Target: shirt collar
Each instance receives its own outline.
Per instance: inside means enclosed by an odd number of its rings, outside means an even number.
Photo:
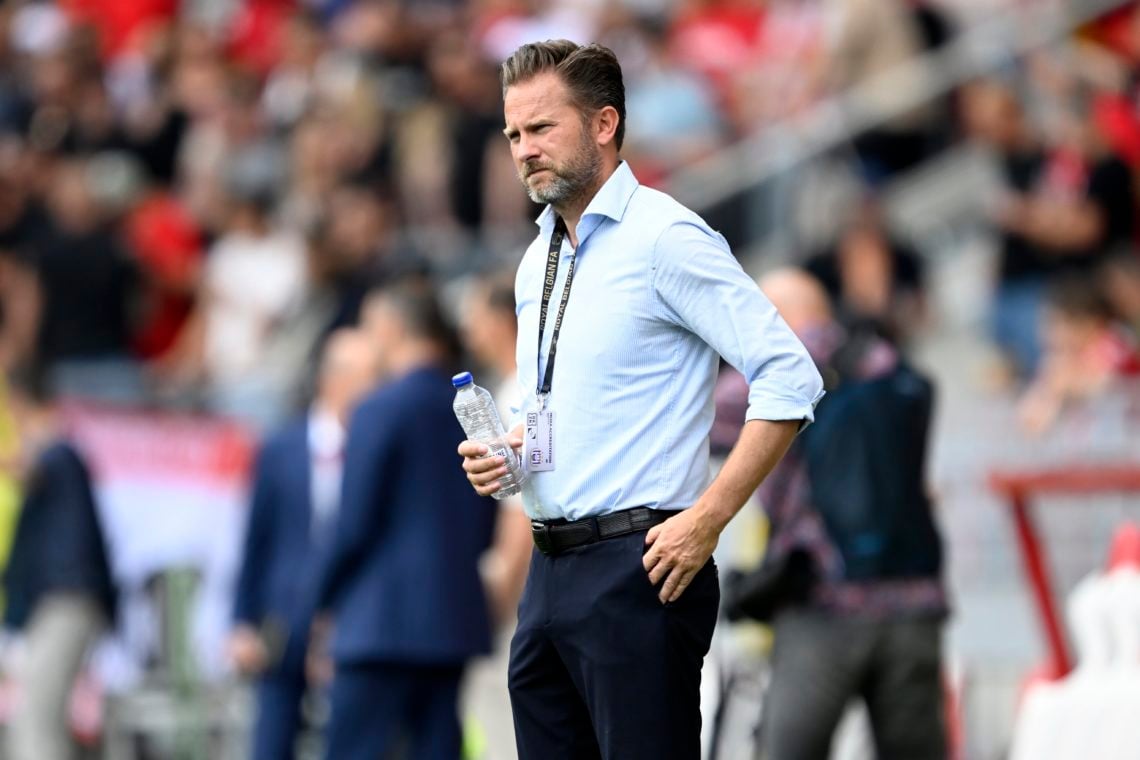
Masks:
[[[309,411],[308,439],[311,455],[317,459],[338,458],[342,451],[346,434],[344,428],[336,416],[315,404]]]
[[[619,162],[615,170],[598,191],[583,212],[580,223],[591,216],[604,216],[620,222],[629,203],[639,183],[625,160]],[[556,214],[552,206],[548,205],[535,221],[545,237],[553,231]]]

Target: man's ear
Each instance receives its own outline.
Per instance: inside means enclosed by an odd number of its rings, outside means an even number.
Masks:
[[[616,109],[612,106],[603,106],[595,115],[593,120],[595,132],[595,139],[599,146],[606,146],[613,142],[616,138],[617,129],[619,125],[620,117]]]

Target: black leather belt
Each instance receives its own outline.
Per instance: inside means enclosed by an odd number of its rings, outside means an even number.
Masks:
[[[555,555],[569,549],[628,534],[649,529],[674,515],[675,511],[657,510],[641,507],[637,507],[597,517],[589,517],[573,521],[558,520],[548,521],[531,521],[532,535],[536,547],[546,555]]]

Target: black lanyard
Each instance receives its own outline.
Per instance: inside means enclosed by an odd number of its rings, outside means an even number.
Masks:
[[[548,309],[555,283],[563,240],[567,231],[563,219],[558,217],[551,237],[549,249],[541,303],[538,337],[538,356],[541,357],[542,341],[546,323]],[[551,390],[557,345],[561,326],[571,289],[577,256],[573,256],[569,265],[563,292],[553,327],[551,343],[546,366],[538,391],[540,403],[544,403]]]

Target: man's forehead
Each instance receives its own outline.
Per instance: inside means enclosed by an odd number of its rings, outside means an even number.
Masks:
[[[513,117],[517,119],[527,119],[542,113],[559,109],[570,104],[569,92],[559,76],[553,73],[543,73],[507,88],[504,98],[504,111],[508,121]]]

